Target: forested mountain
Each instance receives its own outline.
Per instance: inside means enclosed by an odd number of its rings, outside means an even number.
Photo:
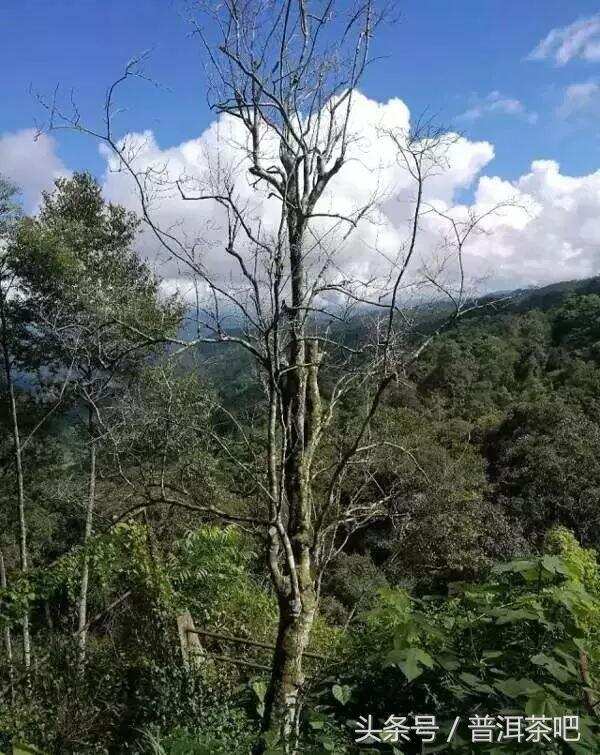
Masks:
[[[19,295],[3,298],[3,341],[12,371],[4,369],[2,387],[2,621],[4,629],[0,730],[4,743],[24,739],[49,752],[250,752],[263,710],[271,647],[277,632],[276,602],[265,567],[260,536],[249,527],[260,491],[245,467],[260,450],[260,381],[244,351],[234,344],[226,352],[203,344],[177,355],[158,346],[184,314],[173,302],[157,305],[155,283],[127,252],[135,220],[103,205],[92,179],[80,175],[48,196],[38,220],[22,222],[4,264],[18,272]],[[481,706],[494,711],[522,707],[553,716],[565,708],[579,712],[582,741],[593,739],[600,576],[595,554],[600,539],[600,280],[593,279],[495,297],[438,334],[421,357],[386,394],[369,436],[380,440],[366,475],[350,473],[340,492],[348,507],[382,502],[359,526],[338,535],[322,584],[316,623],[307,655],[309,679],[301,737],[306,752],[354,752],[363,712],[385,721],[391,711],[437,710],[440,729]],[[85,289],[88,261],[69,257],[69,248],[80,248],[81,222],[107,251],[89,265],[112,282],[99,297]],[[349,393],[332,432],[332,450],[359,419],[356,397]],[[14,465],[14,418],[20,423],[21,479]],[[141,313],[156,335],[152,343],[137,339]],[[369,321],[349,325],[348,344]],[[464,730],[451,746],[461,753],[467,747]],[[15,497],[20,478],[25,491],[22,508]],[[22,567],[24,521],[27,565]],[[21,648],[25,628],[29,658]]]
[[[555,159],[534,159],[529,173],[514,180],[482,173],[495,154],[492,143],[437,124],[429,109],[415,116],[392,89],[385,103],[360,91],[378,84],[370,70],[389,53],[374,40],[394,20],[396,3],[369,0],[196,0],[182,3],[194,55],[185,66],[174,45],[168,71],[185,73],[186,87],[160,108],[160,86],[138,98],[131,92],[154,81],[141,54],[108,80],[97,110],[90,104],[102,75],[84,62],[85,40],[77,36],[84,96],[58,86],[34,98],[44,121],[27,131],[28,149],[19,134],[0,135],[0,589],[0,752],[45,754],[262,755],[397,753],[600,753],[600,281],[597,262],[599,175],[566,176]],[[551,31],[526,60],[598,61],[600,20],[597,15]],[[539,114],[495,89],[460,116],[469,123],[502,116],[523,129],[536,125]],[[567,86],[552,118],[591,107],[598,83]],[[99,149],[105,172],[69,171],[53,150],[59,144],[81,165],[97,165],[98,154],[71,147],[78,138]],[[414,89],[418,99],[451,95],[446,71]],[[168,3],[132,4],[143,28]],[[579,278],[545,287],[505,291],[512,281],[550,281],[562,277]],[[430,12],[411,49],[429,57]],[[438,3],[437,14],[460,26],[460,3]],[[138,30],[122,21],[127,3],[114,3],[121,42]],[[191,95],[207,98],[211,121],[200,125]],[[524,131],[502,149],[517,165]],[[414,60],[395,32],[384,36],[412,66]],[[28,41],[43,26],[25,12]],[[96,4],[89,2],[72,23],[86,24]],[[478,27],[482,61],[493,47]],[[443,27],[443,40],[459,38],[462,55],[472,46]],[[127,107],[128,97],[141,106],[141,121]],[[587,171],[594,152],[580,150]],[[100,37],[103,61],[110,40]]]

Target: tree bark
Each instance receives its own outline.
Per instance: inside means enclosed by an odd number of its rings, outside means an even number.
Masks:
[[[93,530],[93,518],[95,502],[96,480],[96,442],[94,434],[93,409],[89,408],[88,428],[90,437],[88,494],[83,544],[84,549],[78,606],[78,665],[81,672],[85,660],[87,633],[87,606],[89,575],[89,556],[87,549]]]
[[[2,329],[2,346],[5,376],[8,390],[12,429],[15,468],[17,483],[17,498],[19,529],[19,548],[21,572],[24,576],[28,570],[27,527],[25,509],[24,478],[18,413],[17,409],[8,338],[8,326],[5,308],[5,298],[3,293],[0,297],[0,322]],[[22,637],[23,659],[24,667],[28,670],[31,665],[31,643],[30,638],[29,615],[27,610],[22,618]]]
[[[296,755],[299,730],[299,721],[302,701],[301,697],[305,681],[303,666],[303,655],[308,645],[315,614],[315,603],[311,596],[306,593],[300,613],[294,613],[291,609],[288,600],[280,599],[279,606],[279,625],[272,665],[270,684],[265,700],[265,711],[262,727],[264,733],[278,740],[286,755]]]
[[[8,624],[4,627],[3,636],[4,644],[8,667],[9,677],[9,681],[11,692],[11,699],[14,701],[15,690],[14,685],[14,668],[12,646],[12,642],[10,626]],[[3,590],[7,590],[7,577],[4,558],[2,550],[0,548],[0,586]]]
[[[579,655],[579,662],[581,677],[584,687],[583,693],[586,706],[592,715],[596,715],[596,710],[597,704],[593,690],[592,682],[589,671],[589,663],[587,654],[584,650],[580,650]]]
[[[306,341],[304,321],[305,278],[302,249],[304,225],[300,218],[288,218],[290,253],[292,308],[290,322],[289,364],[281,390],[284,424],[282,430],[284,437],[284,485],[287,519],[285,536],[287,548],[284,564],[284,578],[278,573],[273,574],[279,605],[279,625],[263,719],[264,740],[259,747],[265,748],[268,742],[278,741],[286,755],[296,754],[304,683],[303,655],[308,645],[316,609],[316,593],[311,552],[312,542],[312,518],[310,470],[314,441],[318,433],[320,420],[320,405],[318,389],[318,349],[316,343]],[[272,556],[270,562],[272,573],[275,568]]]

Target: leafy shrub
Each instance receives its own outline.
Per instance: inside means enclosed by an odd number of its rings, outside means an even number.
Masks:
[[[575,752],[593,752],[599,729],[592,709],[596,694],[592,686],[599,670],[600,644],[597,630],[600,607],[600,574],[594,551],[582,549],[570,532],[560,529],[549,533],[546,553],[538,557],[496,564],[485,583],[455,583],[448,598],[415,599],[403,590],[381,590],[378,605],[365,616],[354,650],[354,667],[346,682],[353,687],[351,709],[357,717],[367,711],[384,719],[391,712],[426,711],[463,716],[463,721],[479,709],[488,712],[555,716],[579,714],[582,739]],[[512,752],[501,745],[494,745],[493,753]],[[466,746],[465,740],[456,739],[457,752]],[[450,728],[451,720],[444,722]]]

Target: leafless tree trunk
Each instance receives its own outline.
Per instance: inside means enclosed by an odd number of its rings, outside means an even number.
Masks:
[[[89,574],[89,559],[88,546],[93,530],[93,519],[96,495],[96,456],[97,450],[94,425],[94,407],[88,407],[89,457],[88,484],[88,491],[83,542],[83,556],[78,605],[78,627],[77,631],[78,649],[78,665],[81,672],[85,660],[87,633],[87,609]]]
[[[24,478],[22,460],[22,449],[19,425],[19,419],[16,401],[9,343],[9,335],[4,291],[0,295],[0,319],[3,357],[5,377],[7,384],[12,430],[14,457],[17,487],[17,499],[19,530],[19,550],[21,571],[23,575],[27,574],[28,566],[27,527],[25,505]],[[28,611],[22,617],[22,639],[23,661],[25,668],[29,670],[31,663],[31,648],[29,618]]]

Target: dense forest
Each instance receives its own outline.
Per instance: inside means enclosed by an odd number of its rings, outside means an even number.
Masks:
[[[82,174],[59,182],[35,218],[19,218],[5,183],[3,217],[7,239],[2,276],[2,592],[3,659],[0,728],[3,743],[32,742],[44,752],[250,752],[260,728],[277,625],[277,604],[262,555],[265,543],[249,525],[258,492],[246,468],[260,449],[260,386],[241,349],[221,353],[206,345],[179,355],[163,345],[140,343],[126,326],[132,312],[157,334],[185,329],[189,313],[174,300],[160,299],[152,277],[131,251],[138,221],[119,207],[105,204],[92,177]],[[319,606],[307,653],[301,740],[306,752],[353,752],[353,722],[366,712],[384,720],[391,712],[436,711],[441,731],[454,715],[517,709],[552,715],[565,711],[581,715],[583,737],[593,737],[600,595],[600,569],[596,557],[600,503],[600,283],[598,279],[515,293],[472,313],[438,336],[404,380],[387,393],[371,432],[387,441],[369,463],[368,485],[361,481],[361,499],[384,499],[383,507],[339,540],[321,586]],[[351,395],[329,442],[335,448],[358,417]],[[358,479],[351,475],[342,494],[350,500]],[[367,324],[346,325],[348,343]],[[423,319],[424,329],[435,329],[436,309]],[[191,642],[180,633],[191,627],[199,631]],[[464,753],[466,733],[452,746]],[[593,751],[580,743],[574,751]]]
[[[384,121],[370,136],[386,155],[386,175],[362,138],[355,107],[364,73],[372,65],[371,41],[386,16],[372,0],[350,4],[259,0],[202,3],[193,27],[210,73],[207,93],[219,125],[210,131],[218,159],[198,151],[196,175],[173,162],[146,161],[146,141],[122,128],[122,89],[147,78],[139,57],[109,86],[99,122],[87,122],[74,100],[38,97],[49,131],[65,130],[98,143],[109,162],[106,177],[82,171],[58,178],[33,208],[23,206],[19,188],[0,175],[0,749],[1,753],[148,753],[158,755],[475,752],[598,753],[600,689],[600,277],[496,293],[468,272],[472,239],[492,238],[498,215],[523,211],[513,199],[468,205],[434,194],[463,137],[428,120]],[[339,193],[350,163],[374,191]],[[395,201],[401,208],[401,230],[386,234],[381,207]],[[121,203],[107,189],[108,175],[119,175]],[[208,221],[190,225],[199,206],[211,206]],[[161,201],[178,210],[161,216]]]

